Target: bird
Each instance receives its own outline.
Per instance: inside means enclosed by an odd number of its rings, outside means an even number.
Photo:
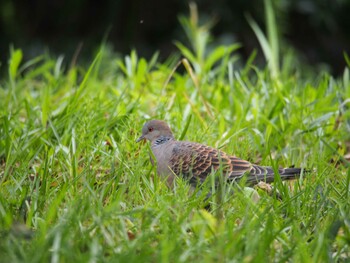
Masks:
[[[135,142],[147,140],[151,143],[151,149],[157,161],[157,172],[160,176],[165,178],[169,187],[172,187],[176,177],[181,177],[189,181],[190,185],[195,187],[204,182],[211,173],[219,172],[224,175],[227,182],[238,182],[245,177],[245,182],[247,186],[253,186],[259,184],[259,182],[272,183],[275,179],[275,172],[273,168],[269,166],[262,166],[250,163],[250,162],[239,158],[212,147],[200,143],[176,140],[171,129],[165,121],[159,120],[150,120],[143,125],[142,134]],[[303,168],[281,168],[277,170],[281,180],[288,180],[297,179],[303,172]]]

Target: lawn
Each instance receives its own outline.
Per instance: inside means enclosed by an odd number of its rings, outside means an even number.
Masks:
[[[350,114],[349,109],[350,88],[349,59],[342,77],[335,77],[326,72],[302,63],[291,49],[281,50],[274,34],[274,26],[269,24],[267,40],[251,18],[250,23],[260,42],[268,62],[265,66],[257,66],[254,52],[246,63],[236,54],[240,44],[213,47],[208,44],[210,33],[208,25],[199,26],[193,17],[180,19],[189,38],[190,44],[175,42],[180,51],[162,62],[156,53],[152,59],[140,58],[135,50],[125,57],[121,57],[112,52],[107,44],[102,44],[90,65],[80,65],[66,60],[63,56],[53,57],[46,53],[28,61],[23,61],[21,49],[12,48],[10,61],[1,65],[7,68],[8,75],[0,81],[0,262],[265,262],[348,262],[350,258],[350,185],[349,159],[350,145]],[[187,183],[179,179],[173,191],[160,179],[150,161],[150,149],[148,145],[135,143],[145,122],[150,119],[164,119],[170,124],[177,138],[207,144],[258,164],[279,167],[305,167],[312,171],[299,179],[285,183],[277,180],[270,193],[257,188],[248,189],[242,184],[213,189],[213,195],[207,200],[207,187],[191,193]]]

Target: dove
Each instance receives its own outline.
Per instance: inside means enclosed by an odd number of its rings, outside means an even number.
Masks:
[[[162,177],[166,178],[168,186],[172,186],[176,176],[182,177],[195,187],[199,184],[202,184],[210,174],[217,172],[221,173],[225,176],[225,180],[229,182],[233,181],[237,182],[245,176],[247,186],[256,186],[259,182],[272,183],[276,176],[273,167],[257,165],[209,146],[198,143],[185,141],[180,141],[176,140],[168,124],[161,120],[150,120],[143,125],[142,134],[135,142],[146,140],[150,142],[152,151],[157,163],[157,173]],[[281,180],[288,180],[297,179],[303,171],[303,168],[281,168],[277,170]]]

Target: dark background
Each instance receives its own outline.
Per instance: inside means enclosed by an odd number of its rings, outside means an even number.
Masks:
[[[136,48],[139,55],[148,58],[158,50],[163,59],[176,50],[173,40],[186,41],[185,35],[178,20],[178,15],[187,15],[189,11],[188,5],[189,1],[183,0],[76,0],[69,1],[59,0],[0,0],[0,44],[2,69],[6,68],[10,45],[23,50],[26,60],[39,55],[49,49],[52,54],[64,54],[68,58],[72,57],[78,46],[82,46],[79,58],[91,59],[94,52],[106,36],[114,51],[123,54],[129,53],[132,48]],[[286,44],[295,47],[303,61],[311,65],[328,64],[331,74],[341,74],[344,69],[345,63],[343,55],[344,51],[350,52],[350,0],[310,0],[276,1],[272,0],[275,7],[279,29]],[[196,0],[201,18],[205,20],[215,17],[218,21],[213,29],[214,39],[227,44],[234,41],[244,45],[240,51],[243,58],[248,57],[252,50],[259,47],[255,36],[246,19],[246,14],[250,14],[264,30],[264,1],[260,0]]]

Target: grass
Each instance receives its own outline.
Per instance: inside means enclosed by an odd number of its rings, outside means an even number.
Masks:
[[[89,67],[73,65],[66,67],[64,57],[53,58],[46,54],[27,62],[22,62],[22,51],[13,49],[8,67],[9,76],[1,81],[0,92],[0,251],[1,262],[229,262],[347,262],[350,256],[349,191],[350,178],[349,165],[346,156],[349,152],[350,128],[348,104],[350,95],[349,68],[345,69],[343,78],[335,78],[324,72],[313,74],[306,73],[289,57],[282,63],[286,68],[278,69],[276,62],[261,70],[254,65],[254,54],[243,67],[239,67],[240,60],[234,52],[239,46],[209,48],[208,26],[200,27],[195,16],[181,20],[189,35],[197,38],[190,49],[177,41],[183,60],[175,56],[161,63],[156,55],[149,61],[138,56],[135,50],[124,58],[117,58],[103,45]],[[211,210],[203,210],[207,203],[205,190],[189,194],[188,184],[178,179],[175,190],[169,190],[157,175],[149,160],[149,146],[135,143],[144,122],[151,118],[164,119],[170,123],[178,138],[205,143],[254,162],[275,167],[295,165],[314,169],[310,175],[289,183],[276,182],[272,196],[259,189],[242,191],[242,185],[232,186],[210,197]],[[283,199],[276,198],[277,190]]]

